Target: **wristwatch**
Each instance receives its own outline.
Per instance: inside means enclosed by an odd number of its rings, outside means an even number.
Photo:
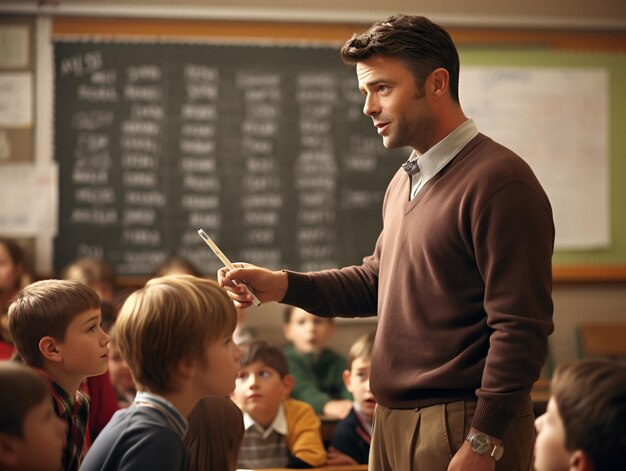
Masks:
[[[504,446],[493,444],[489,436],[481,432],[474,432],[470,431],[466,438],[474,452],[480,455],[489,455],[497,462],[502,456],[504,452]]]

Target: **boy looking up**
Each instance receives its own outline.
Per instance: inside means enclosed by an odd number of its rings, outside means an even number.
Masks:
[[[86,377],[100,375],[107,371],[109,337],[101,328],[100,299],[93,289],[80,282],[61,280],[44,280],[32,284],[23,289],[9,308],[9,328],[18,353],[26,364],[37,369],[47,382],[52,394],[55,413],[67,423],[67,433],[66,448],[63,459],[63,469],[67,471],[77,470],[84,456],[86,431],[89,409],[87,398],[77,388]]]
[[[284,355],[280,349],[263,341],[255,340],[246,345],[234,393],[235,402],[243,409],[245,434],[237,468],[255,469],[288,467],[293,468],[307,468],[321,466],[326,462],[326,455],[320,435],[320,422],[310,405],[293,399],[288,399],[295,380],[289,373],[288,365]]]
[[[346,388],[342,379],[342,374],[346,367],[346,361],[342,356],[327,347],[328,341],[334,332],[334,322],[332,318],[323,318],[315,316],[302,309],[292,307],[288,307],[285,312],[283,328],[285,337],[292,343],[283,349],[288,362],[289,369],[295,380],[295,385],[292,392],[292,397],[310,404],[318,415],[323,415],[334,418],[344,418],[352,406],[352,397]]]
[[[65,445],[66,423],[55,415],[46,382],[28,366],[2,360],[0,364],[0,471],[56,471],[60,470]]]
[[[376,403],[369,386],[371,359],[375,333],[371,332],[360,337],[351,347],[348,359],[348,369],[342,374],[347,389],[353,394],[354,400],[353,406],[347,417],[339,422],[334,429],[332,439],[332,447],[338,451],[348,456],[358,464],[368,464],[372,425]]]
[[[241,352],[231,338],[236,324],[236,314],[234,306],[225,293],[215,282],[189,275],[178,275],[149,280],[145,287],[130,295],[121,308],[115,325],[117,346],[126,360],[136,382],[138,392],[133,403],[127,408],[117,412],[95,441],[80,470],[90,471],[162,469],[170,471],[186,469],[187,459],[183,439],[187,429],[187,417],[200,398],[210,394],[226,396],[234,390]]]
[[[552,395],[545,414],[536,419],[535,423],[538,435],[535,444],[535,470],[540,471],[616,471],[624,469],[624,451],[626,447],[626,365],[615,361],[590,359],[572,363],[558,368],[551,384]]]

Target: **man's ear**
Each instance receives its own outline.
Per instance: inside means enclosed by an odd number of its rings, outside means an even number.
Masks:
[[[352,392],[351,388],[350,375],[350,370],[346,369],[347,370],[344,370],[342,374],[342,378],[346,388],[349,392]]]
[[[584,451],[579,449],[580,450],[576,450],[570,455],[569,466],[570,471],[595,471],[593,464],[589,456]]]
[[[292,375],[288,374],[282,378],[283,390],[283,400],[287,399],[290,395],[294,387],[295,383],[295,379]]]
[[[17,455],[15,451],[15,447],[13,441],[16,439],[11,437],[4,433],[0,433],[0,469],[8,468],[9,469],[18,467],[18,459]]]
[[[40,352],[44,358],[50,361],[55,362],[62,362],[63,356],[59,348],[58,342],[54,338],[50,336],[43,336],[40,340],[38,345]]]
[[[437,68],[428,76],[426,86],[428,87],[427,94],[431,94],[436,99],[442,98],[448,94],[449,84],[449,74],[447,70],[443,68]]]

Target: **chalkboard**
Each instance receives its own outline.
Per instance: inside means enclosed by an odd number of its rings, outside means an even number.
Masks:
[[[337,47],[226,45],[213,43],[56,41],[54,45],[55,79],[54,104],[55,157],[59,167],[59,226],[54,245],[54,267],[57,272],[76,258],[93,255],[111,263],[119,276],[149,275],[170,254],[190,259],[204,274],[214,274],[221,264],[196,233],[196,226],[202,226],[233,261],[243,260],[274,268],[285,267],[304,271],[360,263],[363,256],[371,253],[381,227],[380,208],[387,182],[408,155],[407,149],[386,151],[369,118],[362,116],[363,98],[358,90],[354,70],[340,62]]]

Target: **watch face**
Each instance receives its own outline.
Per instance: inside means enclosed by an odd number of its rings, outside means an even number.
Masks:
[[[477,433],[472,435],[470,440],[470,444],[473,450],[478,454],[483,455],[489,452],[492,447],[489,437],[485,434],[481,433]]]

